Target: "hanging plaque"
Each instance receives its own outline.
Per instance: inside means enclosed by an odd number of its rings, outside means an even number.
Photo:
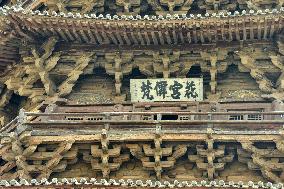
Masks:
[[[203,101],[203,78],[169,78],[167,79],[130,79],[130,84],[131,102],[143,102],[166,101]]]

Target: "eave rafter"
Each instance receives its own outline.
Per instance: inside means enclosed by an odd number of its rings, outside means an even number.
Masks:
[[[77,41],[83,43],[96,43],[100,45],[104,44],[133,45],[149,45],[153,44],[157,45],[170,44],[206,44],[215,43],[219,41],[240,41],[268,39],[272,37],[283,30],[281,23],[283,19],[282,9],[269,12],[245,13],[240,14],[236,12],[232,15],[228,13],[208,16],[204,17],[200,15],[191,17],[181,17],[167,16],[167,18],[154,16],[152,17],[146,16],[142,19],[141,16],[133,17],[120,17],[116,16],[98,17],[86,14],[83,16],[79,13],[75,14],[71,13],[53,13],[34,11],[28,12],[14,7],[8,10],[4,9],[0,10],[6,19],[10,20],[15,30],[19,36],[23,36],[28,39],[39,37],[48,37],[48,32],[41,32],[42,30],[49,31],[53,31],[53,35],[56,34],[60,39],[68,42]],[[38,23],[50,23],[47,25],[41,25]],[[70,37],[69,33],[74,34],[74,37]],[[177,30],[172,30],[172,28],[180,28]],[[69,24],[60,24],[64,22]],[[257,30],[252,29],[257,27]]]

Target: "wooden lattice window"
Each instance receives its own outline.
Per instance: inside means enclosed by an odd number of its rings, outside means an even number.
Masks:
[[[261,114],[256,114],[258,113],[254,114],[244,113],[242,115],[242,112],[263,112],[263,109],[252,109],[254,110],[250,109],[252,110],[228,110],[228,112],[240,112],[240,114],[237,114],[229,115],[229,120],[263,120],[263,115]]]
[[[247,118],[247,120],[262,120],[262,115],[258,114],[249,114]]]
[[[244,116],[242,115],[229,115],[229,120],[244,120]]]
[[[87,120],[94,121],[99,121],[104,119],[104,118],[100,116],[95,116],[97,117],[88,117]]]
[[[75,121],[84,120],[84,118],[82,117],[65,117],[66,120],[70,120]]]
[[[186,115],[179,115],[179,120],[191,120],[190,116]]]
[[[142,120],[154,120],[154,116],[152,115],[143,115],[142,118]]]

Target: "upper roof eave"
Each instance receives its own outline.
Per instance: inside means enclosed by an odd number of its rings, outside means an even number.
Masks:
[[[215,14],[205,16],[199,15],[181,16],[179,15],[155,16],[118,16],[86,14],[82,15],[79,13],[61,13],[42,11],[27,11],[18,7],[0,7],[0,15],[10,21],[18,33],[31,33],[31,38],[36,37],[48,37],[46,33],[50,33],[59,37],[68,42],[77,40],[84,43],[92,42],[100,45],[101,44],[131,45],[135,44],[142,45],[152,45],[195,43],[207,44],[218,41],[232,41],[237,40],[241,41],[252,40],[260,40],[270,38],[275,34],[282,32],[283,26],[284,8],[264,11],[253,11],[238,13],[231,14],[230,12]]]
[[[81,43],[88,43],[100,46],[114,45],[125,46],[143,46],[148,47],[152,46],[169,45],[182,46],[191,45],[195,46],[199,45],[204,46],[221,42],[229,45],[233,42],[243,43],[244,41],[253,42],[264,40],[271,40],[276,35],[283,32],[284,8],[261,11],[246,11],[230,13],[228,12],[208,15],[167,15],[166,17],[160,16],[118,16],[86,14],[82,15],[79,13],[61,13],[42,11],[27,11],[20,7],[15,6],[11,7],[0,7],[0,47],[5,47],[11,42],[10,38],[25,39],[35,42],[40,38],[47,38],[53,36],[57,36],[60,41],[73,43],[75,41]],[[4,61],[14,63],[18,58],[17,54]],[[0,55],[6,56],[4,50]],[[9,56],[13,56],[8,52]]]
[[[41,11],[37,10],[35,11],[23,9],[22,7],[17,6],[7,7],[7,6],[0,7],[0,15],[7,15],[16,13],[20,13],[24,14],[28,16],[45,16],[55,18],[62,18],[85,19],[90,19],[100,21],[129,21],[127,22],[137,21],[154,22],[181,21],[185,22],[190,20],[196,21],[200,21],[202,20],[207,21],[211,19],[229,19],[229,20],[240,17],[242,18],[247,17],[258,17],[265,16],[282,14],[283,17],[284,13],[284,6],[279,9],[271,9],[273,10],[268,9],[255,11],[253,10],[248,11],[244,10],[240,12],[238,11],[232,12],[234,13],[228,11],[216,13],[211,14],[207,13],[205,15],[197,14],[196,15],[192,14],[188,15],[182,14],[183,15],[173,14],[175,15],[168,14],[165,16],[161,15],[155,16],[157,15],[147,15],[143,16],[139,15],[134,16],[132,15],[124,15],[120,16],[116,15],[111,16],[110,14],[103,15],[103,14],[98,15],[94,14],[80,14],[79,12],[75,13],[69,12],[68,13],[60,12],[58,13],[54,11],[50,12],[51,11]]]

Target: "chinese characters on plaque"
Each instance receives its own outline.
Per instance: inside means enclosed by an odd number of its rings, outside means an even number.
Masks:
[[[199,101],[203,100],[203,78],[188,78],[180,79],[174,78],[168,79],[131,79],[130,82],[131,102],[144,102],[165,101]]]

